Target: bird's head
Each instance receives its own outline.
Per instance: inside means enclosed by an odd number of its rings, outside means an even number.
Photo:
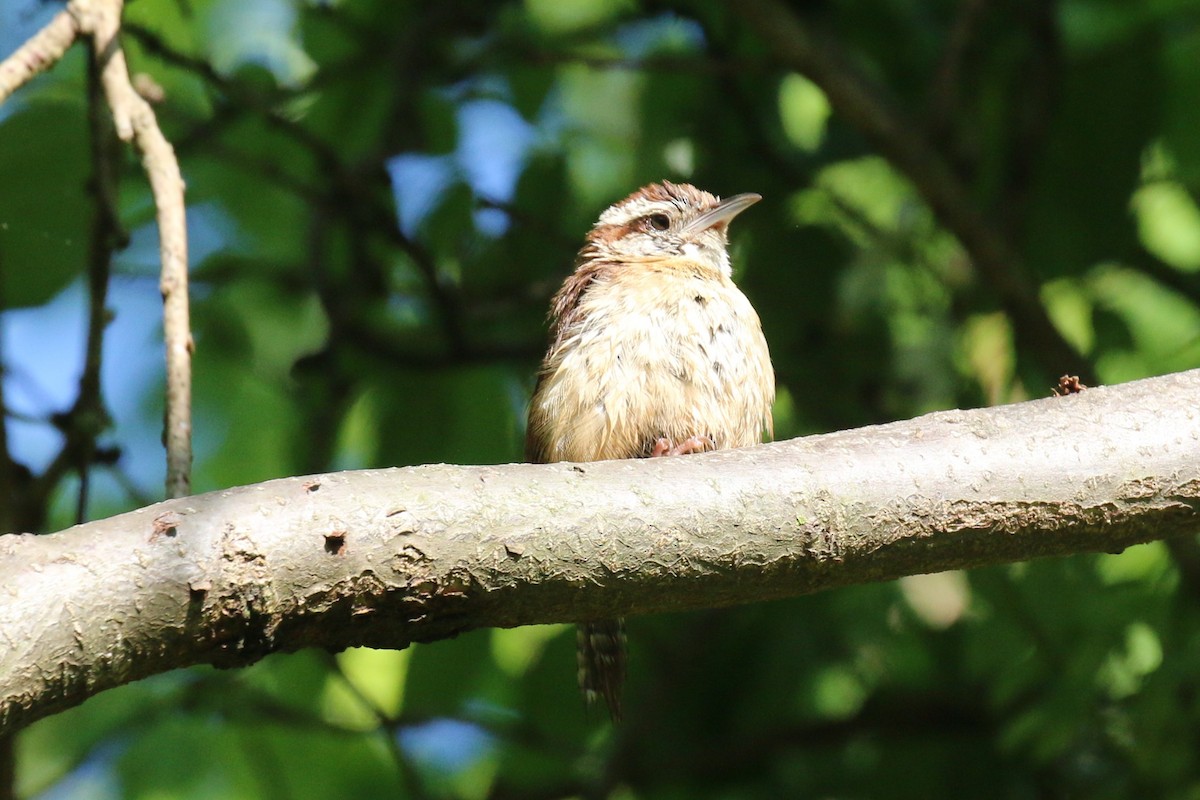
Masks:
[[[588,236],[583,256],[623,262],[641,262],[680,257],[730,276],[731,270],[727,247],[727,227],[731,219],[762,198],[757,194],[739,194],[724,200],[688,184],[678,184],[665,181],[646,186],[605,210]]]

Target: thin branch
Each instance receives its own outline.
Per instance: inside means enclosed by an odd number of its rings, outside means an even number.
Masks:
[[[227,95],[241,106],[258,111],[275,114],[275,105],[318,93],[321,89],[359,73],[370,66],[367,57],[363,55],[353,56],[337,63],[323,63],[321,69],[301,84],[294,86],[275,86],[268,89],[249,89],[244,85],[222,74],[207,60],[176,49],[154,31],[140,24],[126,21],[122,26],[122,32],[136,40],[146,52],[167,64],[192,73]],[[373,49],[363,46],[360,53],[374,53]]]
[[[371,698],[364,694],[356,682],[347,675],[338,659],[331,653],[326,652],[323,659],[328,667],[339,679],[342,684],[364,708],[368,709],[375,718],[378,731],[384,739],[383,743],[405,784],[410,796],[418,800],[423,800],[430,795],[425,790],[423,782],[398,741],[397,733],[402,724],[402,720],[387,713]]]
[[[204,142],[204,150],[205,156],[221,159],[241,174],[258,176],[262,180],[294,195],[309,205],[315,205],[320,202],[321,196],[319,189],[306,183],[300,178],[292,175],[277,162],[263,155],[242,152],[220,140],[211,138]]]
[[[153,502],[127,472],[114,459],[112,463],[104,464],[110,475],[124,493],[128,506],[145,506]]]
[[[10,451],[7,433],[7,423],[13,415],[8,408],[5,388],[12,375],[7,364],[0,362],[0,533],[10,533],[21,529],[16,510],[22,497],[24,487],[18,487],[18,465],[14,460]],[[2,252],[0,252],[0,291],[6,284],[4,277],[5,263]],[[6,298],[0,293],[0,313],[7,309]],[[3,343],[4,325],[0,323],[0,352],[3,352]]]
[[[983,410],[943,412],[899,423],[685,458],[481,467],[431,466],[290,478],[167,502],[50,536],[0,535],[0,585],[10,592],[0,606],[0,734],[71,705],[105,688],[192,663],[244,666],[272,652],[311,647],[399,647],[453,636],[467,630],[716,607],[778,598],[906,575],[1084,552],[1099,552],[1195,532],[1200,523],[1199,370],[1131,383]]]
[[[234,122],[246,111],[260,114],[267,124],[306,149],[317,162],[322,171],[331,177],[331,188],[323,198],[313,198],[309,189],[279,173],[277,183],[303,196],[311,203],[319,203],[342,218],[349,227],[357,229],[351,240],[362,253],[368,253],[365,233],[378,232],[389,243],[407,255],[423,280],[433,306],[436,310],[448,350],[452,357],[459,357],[471,349],[466,336],[460,301],[455,290],[442,277],[433,254],[418,241],[406,235],[399,229],[393,208],[383,199],[392,197],[390,181],[383,169],[369,163],[357,171],[344,163],[336,148],[273,107],[279,96],[258,97],[249,95],[203,60],[177,52],[152,32],[140,27],[131,27],[131,31],[149,51],[193,73],[229,97],[232,102],[182,140],[181,150],[202,141],[208,151],[220,130]],[[358,266],[373,267],[371,258],[356,258]],[[364,183],[373,184],[376,191],[358,191]],[[408,119],[411,114],[394,114],[396,120]],[[355,191],[345,192],[346,186],[355,187]]]
[[[344,171],[338,150],[304,126],[279,111],[277,106],[281,103],[315,91],[314,80],[298,90],[280,88],[266,92],[251,91],[217,71],[208,61],[176,50],[154,32],[140,25],[128,24],[121,29],[132,36],[151,54],[174,66],[188,71],[228,98],[228,102],[219,106],[215,114],[193,133],[179,142],[180,152],[185,151],[195,142],[207,143],[218,135],[221,129],[237,122],[243,113],[260,114],[268,125],[282,132],[307,149],[323,169],[330,172]]]
[[[366,232],[379,232],[385,240],[408,256],[425,284],[452,356],[459,356],[469,349],[459,301],[455,292],[442,278],[432,253],[420,243],[399,230],[393,207],[378,198],[391,197],[390,181],[382,169],[369,165],[356,172],[346,165],[336,149],[306,128],[278,112],[271,104],[271,99],[247,97],[236,85],[203,61],[174,51],[150,31],[138,27],[135,34],[147,49],[189,70],[234,100],[180,141],[181,150],[203,141],[207,150],[212,150],[212,142],[221,129],[233,123],[245,112],[259,113],[267,124],[306,149],[330,178],[332,186],[324,197],[314,198],[308,188],[280,173],[277,182],[307,199],[310,203],[322,205],[342,218],[349,227],[358,229],[351,241],[366,253]],[[374,184],[377,191],[344,191],[347,186],[360,187],[364,183]],[[370,267],[372,259],[358,258],[357,265]],[[409,115],[398,115],[396,119],[406,119]]]
[[[0,64],[0,103],[4,102],[11,94],[38,74],[53,66],[74,42],[80,32],[80,27],[72,9],[68,8],[54,16],[51,21]]]
[[[1013,94],[1014,112],[1011,116],[1003,178],[999,193],[999,216],[1011,237],[1020,240],[1024,235],[1022,222],[1027,220],[1028,201],[1038,166],[1044,154],[1044,146],[1050,131],[1054,108],[1059,98],[1063,68],[1063,46],[1061,33],[1058,28],[1059,10],[1056,0],[1042,0],[1033,4],[1021,20],[1027,27],[1030,47],[1017,79],[1017,85],[1010,90]]]
[[[343,319],[345,341],[362,351],[382,359],[393,365],[423,371],[438,371],[463,365],[480,364],[494,364],[498,362],[515,362],[528,365],[536,363],[544,352],[544,342],[540,339],[532,341],[476,343],[454,350],[414,347],[401,342],[385,328],[379,328],[357,318]]]
[[[0,800],[17,800],[16,781],[15,734],[0,735]]]
[[[702,75],[742,75],[778,70],[781,65],[775,60],[760,58],[744,58],[730,57],[717,59],[700,55],[651,55],[637,58],[597,55],[579,51],[557,51],[530,49],[526,42],[490,55],[481,65],[500,66],[516,64],[545,67],[565,65],[577,65],[599,70],[632,71],[652,73]]]
[[[1047,378],[1067,371],[1085,378],[1093,372],[1086,359],[1074,350],[1050,320],[1021,261],[999,229],[980,212],[969,190],[925,139],[918,125],[904,114],[888,93],[853,66],[828,36],[817,36],[786,6],[776,0],[746,0],[736,6],[739,12],[783,61],[821,86],[834,110],[869,139],[900,173],[909,179],[947,229],[957,237],[1012,319],[1021,354],[1034,358]]]
[[[945,45],[932,79],[929,95],[928,127],[933,141],[949,141],[955,118],[959,115],[962,94],[964,65],[985,15],[991,0],[964,0],[958,8],[956,16],[947,34]]]
[[[79,481],[76,515],[77,524],[86,521],[90,480],[90,469],[95,459],[97,437],[111,423],[102,397],[101,374],[104,332],[110,317],[106,305],[113,249],[124,246],[127,236],[120,223],[117,205],[117,188],[118,172],[114,167],[115,154],[111,123],[104,112],[99,60],[90,58],[88,65],[88,122],[93,171],[90,185],[94,199],[89,248],[88,281],[89,304],[84,366],[80,378],[77,399],[68,417],[64,447],[75,451]]]
[[[235,89],[236,85],[218,72],[209,61],[180,51],[174,48],[155,32],[138,23],[126,22],[122,25],[122,33],[131,37],[148,53],[171,65],[189,72],[210,84],[225,90]]]
[[[122,140],[133,143],[141,154],[155,201],[159,231],[162,268],[160,284],[164,305],[164,335],[166,350],[166,406],[164,440],[167,452],[166,492],[171,497],[185,496],[190,490],[191,450],[191,362],[192,344],[189,316],[184,183],[174,151],[159,128],[152,107],[133,88],[118,37],[122,8],[122,0],[72,0],[71,7],[78,18],[81,30],[92,35],[94,57],[102,65],[101,80],[118,135]]]
[[[191,340],[187,291],[187,245],[182,176],[173,150],[159,129],[152,108],[133,88],[118,37],[123,7],[122,0],[72,0],[67,8],[0,65],[0,102],[35,75],[57,62],[80,34],[88,34],[92,40],[93,57],[100,68],[100,79],[120,139],[133,142],[142,156],[156,204],[162,266],[160,285],[164,300],[164,332],[167,367],[166,413],[164,440],[167,451],[167,494],[174,497],[186,495],[190,489],[191,451]]]
[[[1144,248],[1140,248],[1123,257],[1120,262],[1146,275],[1164,287],[1176,292],[1194,304],[1200,304],[1200,273],[1182,271],[1161,261],[1159,257]]]
[[[7,533],[18,530],[17,519],[19,515],[16,509],[21,496],[17,483],[18,468],[9,451],[7,433],[8,412],[5,399],[4,385],[8,377],[4,364],[0,364],[0,532]],[[0,800],[16,800],[15,747],[15,736],[10,734],[0,734]],[[0,296],[0,312],[6,308],[4,298]],[[0,271],[4,269],[4,261],[0,253]],[[4,285],[3,276],[0,272],[0,288]],[[0,338],[0,352],[3,352],[3,342]],[[2,335],[4,326],[0,324],[0,335]]]
[[[22,519],[6,521],[4,530],[10,530],[9,521],[22,530],[37,530],[50,495],[72,469],[81,477],[76,519],[81,522],[86,510],[89,480],[88,472],[96,452],[96,436],[109,422],[100,395],[100,361],[103,331],[107,321],[106,298],[111,252],[127,239],[116,214],[116,176],[112,161],[111,134],[100,116],[100,70],[93,60],[89,65],[88,119],[93,161],[92,189],[96,199],[90,237],[88,274],[89,316],[85,361],[76,402],[70,411],[55,415],[52,421],[64,431],[64,445],[45,470],[25,488],[18,505],[16,494],[10,496],[11,506],[26,509]],[[38,72],[54,64],[81,33],[86,34],[85,24],[89,11],[73,5],[59,15],[0,66],[0,99]],[[5,76],[23,75],[10,84],[5,82]],[[32,68],[22,72],[15,69],[21,65]]]

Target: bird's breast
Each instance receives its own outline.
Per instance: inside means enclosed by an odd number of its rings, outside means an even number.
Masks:
[[[644,271],[596,282],[581,298],[576,321],[547,356],[530,415],[530,437],[541,445],[543,460],[592,460],[644,456],[660,436],[678,442],[695,435],[710,436],[719,449],[760,443],[764,428],[769,428],[775,380],[760,322],[750,303],[731,281],[709,274],[676,270],[667,273]]]

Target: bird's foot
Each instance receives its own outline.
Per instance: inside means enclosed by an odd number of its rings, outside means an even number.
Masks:
[[[670,440],[664,437],[657,439],[650,453],[650,457],[674,456],[705,452],[704,451],[716,449],[716,445],[712,437],[695,435],[688,438],[677,444],[673,444]]]

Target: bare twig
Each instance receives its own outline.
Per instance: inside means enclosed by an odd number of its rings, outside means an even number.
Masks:
[[[619,70],[655,73],[695,75],[741,75],[778,69],[780,65],[776,61],[762,58],[741,58],[731,57],[718,59],[697,55],[654,55],[635,58],[598,55],[580,51],[551,51],[518,47],[511,48],[509,52],[501,51],[501,58],[492,60],[506,63],[505,56],[513,63],[537,66],[579,65],[598,70]]]
[[[1123,262],[1146,275],[1161,285],[1183,296],[1195,304],[1200,304],[1200,274],[1193,272],[1186,272],[1162,262],[1157,255],[1140,247],[1137,251],[1125,255]]]
[[[326,651],[321,656],[326,665],[338,678],[343,686],[354,696],[356,700],[374,716],[378,731],[385,747],[412,797],[422,800],[428,796],[420,776],[416,771],[398,741],[397,732],[404,721],[388,713],[377,704],[373,698],[367,696],[355,681],[350,678],[335,655]]]
[[[11,375],[6,364],[0,363],[0,533],[9,533],[19,530],[19,522],[16,510],[20,497],[17,484],[18,466],[13,459],[9,450],[7,434],[7,423],[11,415],[8,408],[4,389]],[[4,260],[0,252],[0,289],[6,284],[3,278]],[[5,298],[0,294],[0,311],[5,310],[6,305]],[[0,352],[3,352],[3,340],[0,338]],[[0,326],[0,335],[4,327]]]
[[[131,31],[147,49],[175,65],[188,70],[231,99],[231,104],[220,108],[216,114],[179,142],[182,151],[199,141],[211,153],[216,135],[247,112],[259,113],[269,126],[305,148],[324,172],[334,177],[326,197],[313,197],[313,192],[274,167],[266,168],[268,178],[343,218],[349,226],[361,231],[350,240],[361,250],[356,256],[357,278],[361,281],[375,266],[373,257],[359,257],[371,252],[365,245],[367,232],[377,232],[408,257],[425,284],[443,331],[448,352],[454,357],[462,356],[471,349],[465,330],[460,299],[454,287],[448,284],[438,269],[434,255],[417,240],[404,234],[397,226],[393,209],[380,198],[391,197],[389,180],[382,169],[370,164],[357,168],[347,165],[335,147],[274,108],[274,103],[284,96],[277,94],[259,96],[249,95],[202,60],[176,51],[152,32],[140,27],[130,27]],[[373,183],[379,191],[345,194],[344,186]],[[407,52],[401,47],[396,56],[403,63],[407,57]],[[410,118],[410,114],[397,112],[393,117],[398,120]],[[226,150],[226,156],[237,157],[233,151]],[[264,170],[260,164],[255,169]]]
[[[948,140],[954,120],[958,113],[963,88],[962,83],[964,63],[989,5],[989,0],[966,0],[958,8],[956,17],[947,34],[946,41],[939,63],[934,73],[929,94],[928,128],[934,141]]]
[[[101,65],[101,79],[119,138],[134,144],[140,152],[156,203],[162,265],[160,283],[164,304],[164,336],[166,348],[166,405],[164,439],[167,452],[166,494],[174,498],[190,492],[191,450],[191,360],[192,344],[189,317],[184,184],[174,150],[159,129],[152,107],[136,91],[131,83],[125,58],[118,39],[123,0],[72,0],[71,9],[79,21],[80,30],[92,35],[94,56]]]
[[[17,530],[16,508],[19,497],[16,481],[17,477],[17,466],[10,456],[7,437],[7,421],[8,414],[5,402],[3,388],[6,377],[0,369],[0,532],[7,533]],[[15,752],[15,741],[13,735],[0,735],[0,800],[16,800]],[[0,311],[4,308],[3,298],[0,296]],[[3,266],[3,262],[0,258],[0,270]]]
[[[123,468],[115,462],[102,465],[107,468],[108,473],[124,493],[128,504],[138,506],[142,506],[150,504],[152,500]]]
[[[1031,45],[1023,63],[1011,120],[1002,183],[999,189],[998,215],[1010,236],[1018,240],[1024,237],[1022,221],[1027,220],[1027,207],[1037,168],[1043,156],[1054,108],[1058,100],[1063,69],[1062,37],[1058,28],[1059,10],[1055,0],[1033,3],[1028,13],[1023,15],[1022,22],[1027,28]]]
[[[54,64],[81,33],[92,37],[93,56],[100,70],[100,81],[120,139],[134,144],[140,152],[156,203],[162,265],[160,285],[164,300],[164,332],[167,366],[166,414],[164,440],[167,451],[167,495],[182,496],[190,491],[191,447],[191,340],[187,291],[187,246],[182,176],[173,150],[159,129],[152,108],[133,88],[118,37],[123,7],[123,0],[71,0],[67,9],[54,17],[43,29],[0,64],[0,102],[35,75]]]
[[[0,735],[0,800],[17,800],[16,788],[16,780],[15,737],[11,735]]]
[[[0,64],[0,103],[7,99],[14,91],[57,62],[74,42],[81,30],[73,10],[69,9],[56,14],[51,21]]]
[[[77,399],[65,422],[67,426],[64,447],[74,451],[80,483],[77,501],[76,524],[86,521],[90,481],[90,469],[95,457],[97,437],[110,421],[102,399],[101,370],[104,332],[108,322],[107,297],[113,249],[122,245],[127,238],[121,226],[117,206],[117,171],[115,166],[111,123],[102,106],[104,101],[100,77],[101,66],[98,59],[90,59],[88,67],[88,120],[93,170],[90,186],[95,201],[90,236],[88,279],[89,310],[84,366],[80,379]]]

